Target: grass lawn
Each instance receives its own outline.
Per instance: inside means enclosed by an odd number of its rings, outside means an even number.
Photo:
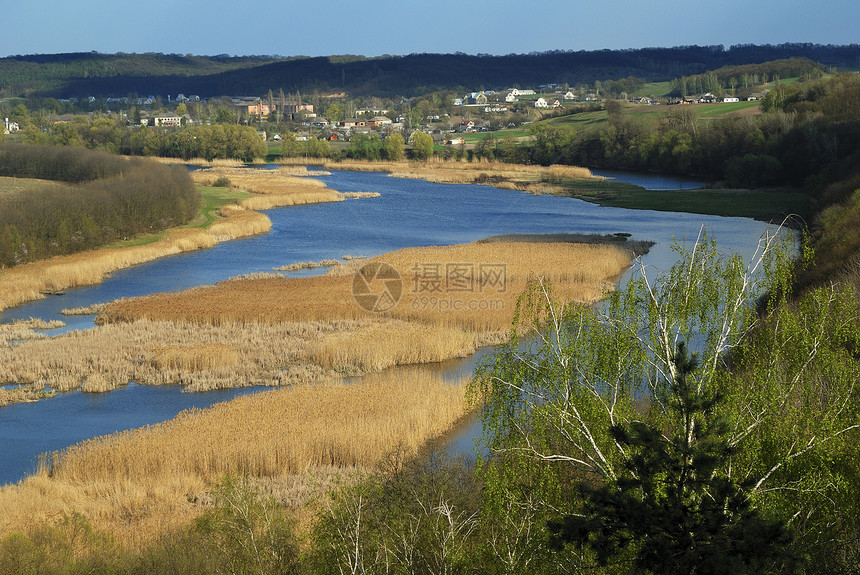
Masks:
[[[662,211],[673,211],[737,217],[749,217],[764,221],[781,220],[785,215],[796,214],[808,220],[812,211],[812,199],[804,193],[791,190],[757,190],[711,189],[655,191],[626,183],[594,180],[569,180],[563,183],[567,195],[601,205],[633,209],[648,209]]]

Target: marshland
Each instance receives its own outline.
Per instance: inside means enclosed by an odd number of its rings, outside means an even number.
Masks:
[[[190,521],[205,509],[206,494],[225,473],[253,475],[282,500],[298,508],[339,474],[374,467],[396,448],[410,453],[469,417],[462,380],[452,383],[419,368],[448,358],[469,356],[479,348],[506,340],[518,297],[531,277],[546,277],[563,298],[591,303],[599,300],[631,268],[636,242],[656,242],[641,260],[649,269],[667,269],[674,261],[671,239],[695,238],[703,224],[728,250],[749,251],[766,226],[753,220],[603,208],[572,199],[479,185],[441,183],[370,172],[317,172],[256,175],[245,168],[225,167],[194,173],[195,182],[212,187],[219,178],[252,194],[224,210],[252,214],[265,209],[266,229],[244,237],[98,274],[102,282],[70,290],[86,282],[60,284],[64,292],[3,311],[3,321],[62,321],[67,324],[18,324],[3,350],[3,380],[27,385],[2,392],[40,401],[14,406],[20,417],[39,420],[41,406],[83,394],[97,395],[133,383],[126,408],[132,414],[139,385],[183,386],[207,407],[206,390],[239,386],[259,392],[218,406],[185,412],[175,419],[149,421],[150,427],[93,428],[84,443],[54,437],[50,448],[32,449],[41,437],[19,437],[4,427],[0,436],[13,438],[0,482],[18,482],[44,451],[36,474],[0,491],[0,504],[5,510],[3,532],[19,528],[30,519],[79,512],[127,548],[142,548],[149,538]],[[364,310],[354,297],[356,271],[380,261],[398,270],[401,289],[397,305],[380,313]],[[451,265],[463,266],[479,281],[481,265],[504,270],[504,283],[461,282],[459,291],[425,291]],[[572,243],[570,234],[607,234],[611,245]],[[476,243],[502,233],[531,242]],[[518,236],[556,234],[554,243]],[[342,386],[339,378],[358,375],[360,383]],[[60,392],[50,400],[38,399],[46,390]],[[52,328],[52,338],[40,337],[38,328]],[[86,409],[68,417],[86,419]],[[264,392],[260,386],[284,388]]]

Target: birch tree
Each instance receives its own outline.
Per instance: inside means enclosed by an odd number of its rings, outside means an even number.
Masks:
[[[678,262],[661,277],[650,277],[644,268],[597,309],[558,302],[549,286],[538,278],[520,301],[510,343],[479,368],[471,388],[472,399],[481,403],[487,457],[480,463],[491,503],[498,509],[513,505],[550,519],[576,512],[582,502],[580,485],[612,485],[631,474],[630,464],[640,448],[613,431],[641,423],[657,428],[666,444],[686,433],[690,442],[694,431],[671,407],[679,402],[677,349],[684,344],[698,355],[697,370],[685,376],[691,392],[700,396],[717,393],[724,399],[713,409],[730,423],[723,437],[732,454],[714,474],[744,487],[751,506],[790,524],[802,541],[824,542],[856,529],[857,482],[852,471],[833,463],[833,458],[856,452],[858,423],[857,362],[851,355],[858,347],[857,302],[842,290],[822,290],[790,304],[790,247],[781,233],[765,234],[751,259],[722,254],[704,231],[692,245],[677,244]],[[835,512],[838,505],[848,505],[851,511]]]

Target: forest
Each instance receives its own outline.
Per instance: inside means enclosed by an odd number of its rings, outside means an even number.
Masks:
[[[227,95],[262,94],[270,90],[313,92],[346,92],[353,96],[410,97],[446,89],[465,91],[558,83],[592,83],[596,80],[615,80],[635,76],[651,81],[668,81],[674,78],[699,74],[726,66],[746,65],[791,58],[806,58],[826,67],[860,67],[860,45],[839,46],[790,43],[777,45],[691,46],[623,50],[565,51],[504,55],[430,54],[388,55],[371,58],[360,56],[302,57],[286,58],[260,57],[233,58],[150,54],[136,55],[70,54],[17,56],[0,59],[0,97],[36,96],[60,98],[113,97],[177,94],[197,94],[205,98]]]
[[[35,146],[3,143],[0,147],[0,176],[55,181],[63,184],[49,187],[38,186],[0,194],[0,266],[7,267],[40,259],[87,250],[144,233],[153,233],[184,224],[197,214],[200,200],[198,192],[185,169],[166,166],[139,159],[126,159],[118,156],[77,147]]]

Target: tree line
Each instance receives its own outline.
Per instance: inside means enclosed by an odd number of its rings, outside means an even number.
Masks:
[[[59,255],[63,255],[91,249],[140,234],[156,232],[186,223],[196,215],[199,207],[199,195],[185,167],[172,167],[138,159],[129,160],[104,153],[75,148],[2,144],[0,148],[0,175],[21,178],[36,178],[64,182],[69,185],[0,194],[0,266],[6,267]]]
[[[687,46],[622,50],[560,51],[499,56],[456,54],[413,54],[402,56],[285,58],[263,57],[232,58],[224,57],[191,57],[157,54],[127,55],[75,54],[39,56],[16,56],[0,59],[0,94],[8,96],[32,95],[57,97],[124,96],[135,94],[197,94],[209,98],[233,93],[237,85],[247,92],[265,94],[268,90],[345,91],[351,95],[416,96],[434,91],[465,87],[469,91],[483,86],[496,88],[547,83],[591,84],[596,80],[607,81],[636,76],[651,81],[664,81],[726,66],[751,64],[789,58],[805,58],[828,66],[853,67],[857,65],[860,47],[788,43],[779,45]]]
[[[855,74],[841,74],[834,77],[778,87],[767,94],[761,106],[768,113],[751,117],[732,117],[704,122],[689,108],[679,104],[660,117],[645,118],[624,114],[619,102],[607,101],[608,123],[599,129],[577,133],[550,123],[536,124],[532,129],[533,141],[521,146],[503,140],[487,139],[476,147],[475,155],[514,163],[569,164],[599,168],[688,175],[723,181],[733,187],[815,184],[817,174],[846,170],[856,164],[860,138],[860,123],[857,116],[860,105],[860,77]]]

